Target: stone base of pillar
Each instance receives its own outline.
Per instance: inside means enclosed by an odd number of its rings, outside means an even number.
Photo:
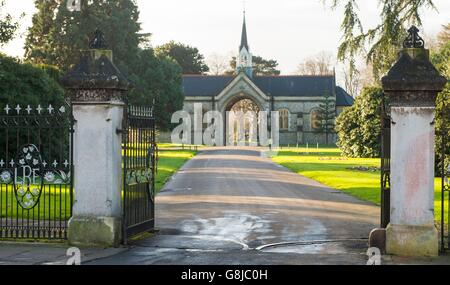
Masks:
[[[76,246],[112,247],[118,247],[122,240],[122,224],[120,218],[108,217],[84,217],[86,218],[76,217],[78,218],[73,218],[69,221],[68,238],[70,244]]]
[[[439,242],[438,231],[434,225],[426,226],[396,225],[388,225],[386,232],[386,248],[387,254],[404,256],[431,257],[439,256]]]

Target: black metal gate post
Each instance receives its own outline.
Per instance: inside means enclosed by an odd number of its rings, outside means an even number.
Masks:
[[[389,113],[389,107],[384,93],[383,92],[381,111],[381,228],[386,228],[390,222],[390,174],[391,142],[391,119]]]
[[[73,118],[70,105],[55,107],[51,105],[26,106],[15,104],[1,105],[0,116],[0,238],[13,239],[66,239],[68,222],[72,215],[73,193]]]
[[[127,243],[129,237],[144,232],[153,230],[155,221],[155,178],[157,166],[158,153],[156,141],[156,126],[152,108],[142,107],[128,106],[125,112],[123,138],[123,211],[124,215],[123,220],[123,228],[124,243]]]
[[[441,250],[444,251],[450,249],[450,230],[449,226],[450,218],[450,163],[447,170],[446,165],[446,157],[448,149],[447,148],[447,144],[450,138],[448,137],[449,129],[450,122],[449,115],[446,109],[446,98],[444,98],[443,103],[441,117],[442,123],[441,128],[441,132],[437,135],[441,135],[441,150],[439,156],[440,160],[441,184],[441,221],[440,225],[441,241]],[[447,209],[446,206],[446,201],[447,203]]]

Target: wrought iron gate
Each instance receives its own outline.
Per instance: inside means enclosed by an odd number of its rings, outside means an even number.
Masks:
[[[390,169],[391,147],[391,119],[389,113],[389,106],[386,100],[385,94],[383,92],[381,111],[381,227],[386,228],[390,222],[390,181],[391,173]]]
[[[437,134],[438,138],[438,142],[440,142],[439,151],[437,155],[439,162],[439,172],[441,176],[441,214],[440,229],[441,251],[450,250],[450,230],[449,226],[450,216],[450,161],[448,161],[450,156],[450,145],[449,147],[450,140],[449,136],[450,128],[450,115],[445,104],[448,101],[444,99],[442,108],[440,130]]]
[[[47,106],[26,106],[14,104],[1,106],[0,115],[0,238],[13,239],[66,239],[68,221],[72,215],[73,187],[73,119],[71,109],[68,105],[59,107]]]
[[[142,232],[154,230],[155,213],[155,178],[157,167],[158,153],[155,135],[156,131],[155,121],[152,108],[142,107],[128,106],[124,118],[123,147],[123,166],[124,170],[123,203],[124,215],[123,220],[124,228],[123,232],[124,238],[124,243],[127,243],[128,238]]]

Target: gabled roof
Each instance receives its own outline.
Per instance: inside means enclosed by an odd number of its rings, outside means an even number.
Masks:
[[[258,88],[262,90],[267,96],[301,96],[305,97],[324,96],[324,94],[333,94],[334,84],[334,76],[254,76],[252,80]],[[183,89],[186,96],[217,96],[234,78],[234,76],[215,76],[193,75],[183,75]]]
[[[216,97],[217,100],[221,100],[219,99],[224,96],[230,92],[236,87],[239,82],[240,84],[239,89],[241,90],[249,88],[250,89],[254,91],[259,96],[264,100],[270,100],[270,97],[256,85],[252,78],[248,76],[245,72],[240,72],[237,76],[233,77],[233,79]]]
[[[344,89],[338,86],[336,88],[336,106],[352,106],[354,103],[354,98],[349,95]]]
[[[234,76],[215,76],[193,75],[183,75],[183,80],[182,87],[184,92],[186,96],[216,96],[233,80]]]
[[[252,79],[258,87],[266,94],[276,96],[301,96],[305,97],[324,96],[324,94],[333,94],[334,82],[334,76],[256,76]]]

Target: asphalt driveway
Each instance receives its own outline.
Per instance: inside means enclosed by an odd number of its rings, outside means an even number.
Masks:
[[[215,148],[205,150],[189,162],[175,175],[158,196],[156,212],[158,233],[151,237],[134,243],[130,249],[117,255],[94,262],[101,264],[276,264],[366,264],[367,258],[365,254],[369,232],[378,225],[379,217],[379,208],[292,172],[274,163],[263,155],[261,149],[239,148]]]

